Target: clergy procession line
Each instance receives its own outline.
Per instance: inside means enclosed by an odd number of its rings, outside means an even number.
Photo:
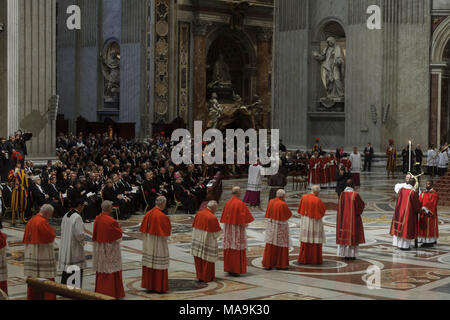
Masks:
[[[241,188],[236,186],[232,190],[232,197],[225,205],[219,222],[215,214],[219,204],[215,201],[210,201],[205,209],[198,212],[194,220],[191,252],[193,256],[198,280],[205,283],[215,281],[215,265],[219,256],[218,239],[223,235],[224,271],[235,277],[247,273],[247,227],[255,219],[241,198]],[[86,267],[85,246],[85,230],[80,213],[85,204],[81,198],[72,210],[65,215],[62,221],[58,265],[55,260],[54,249],[55,232],[48,222],[55,209],[48,204],[42,206],[40,212],[28,222],[23,236],[24,250],[24,277],[44,278],[54,282],[59,268],[62,272],[61,283],[73,285],[69,280],[77,276],[81,288],[83,271]],[[425,191],[420,193],[415,189],[416,179],[409,173],[404,183],[394,186],[398,197],[390,231],[393,238],[393,245],[402,250],[410,250],[415,239],[427,248],[436,243],[438,236],[438,222],[437,213],[438,195],[433,189],[432,181],[427,182]],[[121,240],[123,234],[118,222],[112,217],[113,203],[105,200],[102,204],[102,213],[95,219],[92,239],[93,243],[93,268],[96,272],[95,291],[118,299],[125,297],[122,276]],[[169,291],[168,271],[170,262],[168,242],[172,229],[169,217],[163,212],[168,202],[163,195],[156,199],[155,207],[146,214],[139,229],[143,235],[142,278],[141,287],[149,292],[164,293]],[[265,236],[266,245],[261,266],[266,270],[289,270],[289,249],[291,245],[288,220],[293,216],[286,202],[286,192],[281,188],[268,204],[265,216],[268,220]],[[365,243],[363,222],[361,216],[366,205],[355,190],[353,181],[349,178],[339,199],[336,228],[337,257],[354,260],[358,257],[358,245]],[[326,207],[319,197],[321,189],[319,185],[313,185],[311,193],[302,197],[298,210],[301,217],[300,228],[300,251],[296,264],[311,265],[322,265],[322,247],[326,240],[322,219],[325,215]],[[0,289],[7,293],[6,236],[0,232]],[[55,300],[56,296],[51,293],[38,291],[28,286],[27,296],[28,300]],[[223,231],[219,223],[224,225]]]

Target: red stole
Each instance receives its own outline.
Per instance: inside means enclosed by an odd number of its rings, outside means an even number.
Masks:
[[[154,207],[153,209],[146,214],[143,220],[140,228],[140,232],[150,234],[155,236],[168,237],[171,235],[171,224],[170,220],[158,207]]]
[[[234,196],[226,204],[223,211],[220,222],[225,224],[242,225],[247,225],[255,220],[254,219],[249,210],[243,201]]]
[[[421,205],[418,194],[415,190],[403,188],[399,192],[396,208],[391,227],[390,234],[401,238],[406,239],[412,240],[417,238],[418,231],[417,227],[417,215],[420,211]]]
[[[265,217],[268,219],[279,221],[285,221],[289,220],[292,216],[292,212],[290,211],[286,202],[277,197],[271,200],[270,201],[267,208]]]
[[[336,244],[351,246],[356,246],[365,242],[364,231],[361,215],[365,207],[365,204],[358,193],[354,192],[343,192],[340,197],[337,215],[336,240]]]
[[[222,230],[220,226],[219,222],[217,218],[212,212],[210,209],[206,208],[206,209],[199,211],[196,215],[194,219],[193,226],[193,228],[211,233],[216,233]]]
[[[117,221],[113,218],[105,213],[102,213],[96,217],[94,224],[92,241],[100,243],[110,243],[118,240],[122,238],[122,231]]]
[[[51,227],[46,218],[45,218],[39,214],[30,219],[26,226],[23,238],[23,244],[49,244],[53,242],[56,236],[55,230]]]

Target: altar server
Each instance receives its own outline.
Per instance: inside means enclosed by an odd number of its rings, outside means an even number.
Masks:
[[[434,244],[436,244],[439,237],[439,225],[437,208],[439,200],[439,197],[437,193],[433,188],[433,181],[429,180],[426,184],[426,190],[420,196],[421,206],[422,204],[421,212],[419,218],[419,229],[418,242],[422,243],[422,247],[433,247]]]
[[[248,186],[244,198],[244,202],[252,207],[260,207],[261,200],[260,195],[262,188],[262,167],[258,159],[257,162],[249,167],[248,174]]]
[[[78,199],[74,202],[75,208],[69,211],[63,218],[61,225],[61,236],[59,252],[59,268],[62,273],[61,283],[75,287],[79,286],[80,289],[82,286],[83,271],[86,267],[86,261],[84,249],[85,239],[85,231],[83,221],[81,215],[83,211],[85,204],[83,199]],[[68,279],[72,274],[79,279],[79,284],[76,280],[75,283],[68,283]]]

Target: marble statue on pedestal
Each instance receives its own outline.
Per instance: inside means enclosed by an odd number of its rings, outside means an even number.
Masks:
[[[327,46],[323,52],[324,53],[313,52],[313,55],[316,60],[321,63],[322,67],[321,76],[328,96],[322,98],[320,101],[325,107],[329,108],[333,107],[337,103],[344,102],[345,92],[345,58],[341,47],[336,43],[336,39],[330,36],[327,40]]]

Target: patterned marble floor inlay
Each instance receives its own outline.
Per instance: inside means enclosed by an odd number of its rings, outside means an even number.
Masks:
[[[141,212],[125,222],[120,222],[125,235],[122,243],[123,277],[127,300],[272,300],[371,299],[435,299],[450,300],[450,207],[438,208],[440,235],[438,245],[433,248],[419,248],[405,253],[391,246],[392,238],[389,234],[390,225],[395,206],[394,183],[402,182],[402,178],[387,180],[384,172],[362,173],[362,187],[358,190],[367,205],[362,217],[365,228],[366,243],[360,246],[359,260],[348,261],[336,256],[337,247],[335,241],[336,213],[338,200],[333,188],[323,189],[321,196],[328,209],[324,218],[326,243],[323,247],[324,264],[320,266],[298,265],[300,221],[297,211],[300,199],[308,190],[294,190],[290,177],[287,189],[287,203],[294,214],[289,223],[292,244],[290,250],[290,264],[288,270],[263,270],[261,263],[265,245],[264,240],[267,223],[263,212],[255,208],[250,209],[256,220],[248,226],[247,275],[234,278],[223,272],[223,258],[222,241],[219,240],[219,261],[216,265],[216,281],[206,284],[197,282],[193,258],[190,254],[193,216],[183,215],[170,215],[173,233],[169,241],[171,260],[169,272],[169,292],[165,294],[150,293],[141,288],[141,272],[142,236],[138,231],[143,217]],[[23,273],[23,226],[13,228],[4,222],[4,232],[8,237],[8,248],[7,255],[9,276],[8,283],[11,300],[26,299],[26,285]],[[92,267],[92,244],[91,239],[93,224],[86,224],[87,233],[85,250],[88,263],[83,283],[84,289],[93,291],[95,287],[95,273]],[[217,215],[220,217],[222,208],[231,195],[231,188],[235,185],[242,186],[245,193],[246,179],[224,181],[224,192]],[[261,197],[263,210],[267,205],[269,188],[265,184]],[[58,255],[59,235],[55,243],[55,255]],[[54,225],[56,233],[61,234],[57,220]],[[374,279],[379,281],[377,286],[372,286]]]

